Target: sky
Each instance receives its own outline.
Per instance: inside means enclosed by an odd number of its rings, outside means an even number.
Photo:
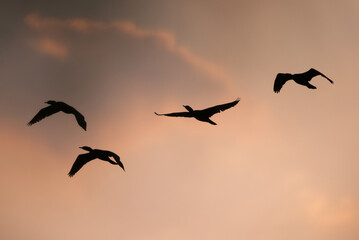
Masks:
[[[0,169],[0,239],[18,239],[69,239],[190,240],[201,239],[300,240],[304,239],[327,240],[359,240],[359,165],[358,152],[359,90],[357,59],[359,52],[359,2],[352,0],[331,1],[237,0],[175,0],[81,1],[4,0],[0,12],[0,144],[1,148]],[[198,109],[233,101],[238,97],[240,101],[237,106],[210,118],[219,125],[214,126],[194,119],[158,117],[153,112],[165,113],[185,110],[182,104]],[[127,171],[102,161],[93,161],[87,164],[71,179],[67,175],[76,157],[83,152],[81,145],[112,151],[120,156]],[[87,132],[80,128],[72,116],[59,113],[29,127],[27,123],[49,100],[64,101],[83,113],[87,122]],[[317,76],[310,82],[318,88],[312,91],[289,80],[278,95],[273,92],[273,84],[277,73],[301,73],[311,68],[319,70],[334,81],[333,85],[323,78]]]

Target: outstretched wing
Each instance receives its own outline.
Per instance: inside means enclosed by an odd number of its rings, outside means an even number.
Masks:
[[[29,125],[31,126],[32,125],[47,117],[60,111],[60,109],[58,107],[50,105],[50,106],[44,108],[39,111],[28,124]]]
[[[75,109],[73,107],[73,113],[79,125],[86,131],[86,128],[87,124],[83,115]]]
[[[201,110],[201,111],[209,117],[213,115],[222,111],[224,111],[230,108],[235,106],[240,100],[238,97],[236,100],[232,102],[219,105],[214,106],[212,107]]]
[[[171,113],[163,114],[159,114],[156,112],[154,112],[156,115],[161,116],[179,117],[193,117],[193,114],[189,112],[179,112]]]
[[[274,88],[273,89],[275,93],[279,93],[282,87],[288,80],[292,79],[292,75],[291,74],[283,73],[278,73],[275,80],[274,84]]]
[[[326,76],[320,72],[313,68],[312,68],[305,73],[306,74],[307,74],[309,79],[313,78],[314,77],[319,75],[327,79],[327,80],[333,84],[333,81]]]
[[[112,152],[108,151],[108,156],[112,156],[115,160],[118,165],[125,171],[124,165],[123,164],[120,160],[120,157],[116,154]]]
[[[75,161],[69,173],[68,172],[69,177],[71,177],[77,173],[86,163],[94,159],[93,155],[89,153],[84,153],[86,154],[80,154]]]

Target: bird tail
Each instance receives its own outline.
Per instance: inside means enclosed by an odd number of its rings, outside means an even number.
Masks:
[[[320,74],[325,78],[329,81],[329,82],[333,84],[334,82],[326,76],[324,74]]]
[[[213,125],[218,125],[210,119],[208,119],[207,122]]]
[[[306,86],[310,89],[316,89],[316,87],[310,84]]]

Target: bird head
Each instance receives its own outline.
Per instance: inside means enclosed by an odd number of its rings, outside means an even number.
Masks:
[[[77,117],[76,118],[81,127],[86,131],[87,125],[87,124],[83,115],[79,114],[75,116]]]
[[[183,107],[187,109],[189,112],[193,112],[193,110],[190,106],[186,105],[183,105]]]
[[[50,101],[46,101],[45,103],[50,104],[55,104],[57,102],[53,100],[48,100]]]
[[[78,147],[80,148],[87,151],[92,151],[93,149],[92,148],[87,146],[82,146],[84,147]]]

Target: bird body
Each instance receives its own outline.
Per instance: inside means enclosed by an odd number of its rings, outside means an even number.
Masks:
[[[182,106],[187,109],[187,112],[179,112],[164,114],[159,114],[156,112],[154,113],[159,116],[182,117],[192,117],[198,120],[203,122],[207,122],[213,125],[218,125],[210,119],[210,117],[219,112],[224,111],[236,105],[240,100],[239,98],[234,101],[229,103],[218,105],[208,108],[201,110],[193,110],[190,106],[186,105]]]
[[[75,174],[87,163],[95,159],[99,159],[105,161],[106,161],[114,165],[118,165],[124,170],[125,170],[123,165],[121,161],[120,162],[120,157],[116,154],[110,151],[97,149],[93,149],[87,146],[80,147],[80,148],[89,152],[88,153],[82,154],[79,155],[75,161],[68,175],[71,177]],[[111,160],[110,157],[113,157],[115,161]]]
[[[61,111],[68,114],[73,114],[75,117],[79,125],[86,131],[86,126],[87,124],[83,115],[79,112],[73,107],[63,102],[50,100],[51,101],[44,102],[50,105],[40,110],[33,118],[28,124],[30,126],[40,121],[45,118],[54,114]]]
[[[309,81],[314,77],[319,75],[325,78],[332,83],[333,83],[333,81],[318,71],[312,68],[306,72],[302,73],[293,74],[287,73],[278,73],[275,80],[274,87],[274,92],[279,93],[283,85],[289,80],[293,80],[298,84],[305,86],[311,89],[316,89],[316,87],[310,84]]]

